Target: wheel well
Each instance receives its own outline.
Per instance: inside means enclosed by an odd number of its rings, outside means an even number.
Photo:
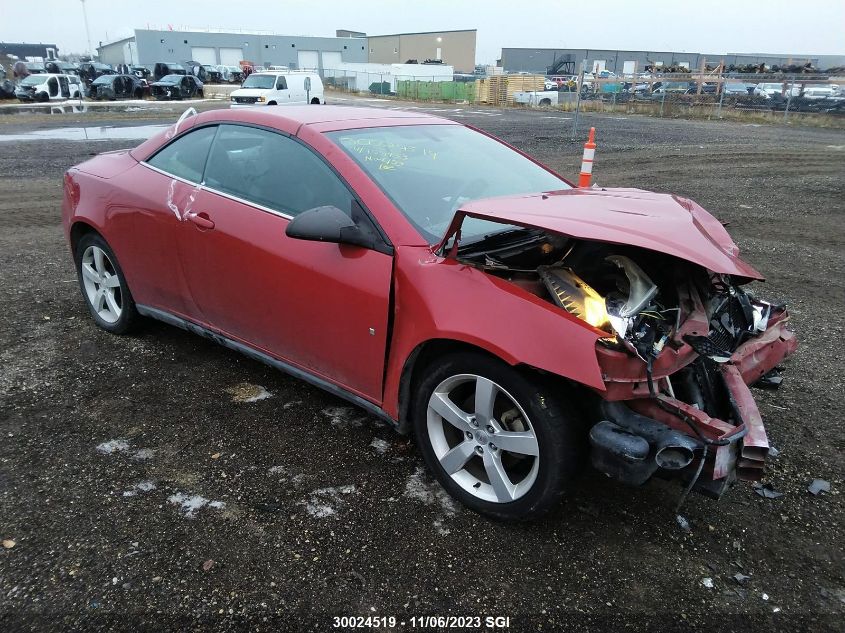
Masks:
[[[81,221],[77,221],[72,226],[70,232],[70,240],[72,253],[75,257],[77,245],[83,236],[90,233],[94,233],[99,235],[98,231],[90,225]]]
[[[449,339],[434,339],[425,342],[416,347],[408,357],[403,368],[399,388],[399,417],[398,432],[405,434],[409,433],[412,427],[411,416],[414,397],[417,392],[416,386],[422,378],[427,367],[439,357],[458,352],[481,354],[508,363],[498,356],[485,349],[466,342]],[[521,363],[512,366],[520,373],[554,389],[579,389],[579,385],[567,379]]]
[[[311,99],[310,104],[320,104],[320,102],[319,98],[315,97]]]
[[[543,106],[551,105],[551,100],[548,98],[544,98],[540,100],[540,105],[545,105]]]

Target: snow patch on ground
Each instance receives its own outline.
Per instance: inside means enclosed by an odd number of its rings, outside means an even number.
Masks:
[[[448,536],[452,531],[443,526],[443,521],[439,519],[433,522],[434,528],[438,535],[443,536]]]
[[[97,452],[104,454],[126,453],[130,452],[130,441],[123,439],[113,439],[99,444],[96,448]],[[142,448],[135,451],[132,455],[133,459],[140,460],[145,460],[152,459],[155,455],[155,449]]]
[[[199,495],[191,495],[183,493],[176,493],[168,497],[168,502],[179,507],[180,511],[184,514],[186,518],[194,518],[197,512],[206,506],[212,508],[220,510],[225,508],[225,503],[221,501],[211,501]]]
[[[132,455],[133,459],[140,460],[147,460],[152,459],[155,455],[155,450],[153,449],[144,448],[138,450]]]
[[[438,505],[440,509],[446,517],[454,516],[458,512],[458,507],[446,491],[439,486],[436,481],[430,481],[422,467],[418,467],[412,475],[408,478],[404,495],[408,498],[422,503],[426,505]]]
[[[285,409],[289,409],[293,407],[298,406],[303,404],[303,401],[299,400],[289,402],[285,403],[284,404],[282,408]]]
[[[123,497],[129,497],[136,496],[140,492],[146,493],[156,489],[155,483],[151,481],[141,481],[133,486],[129,489],[123,492]]]
[[[97,445],[96,449],[99,453],[106,454],[112,454],[118,452],[127,452],[130,447],[129,441],[122,439],[113,439]]]
[[[370,444],[370,447],[374,448],[377,453],[382,454],[386,453],[391,447],[390,443],[384,440],[379,438],[374,438]]]
[[[311,494],[310,499],[299,503],[304,506],[307,513],[313,517],[318,518],[326,518],[336,514],[338,509],[344,507],[347,500],[343,497],[356,493],[356,489],[355,485],[346,485],[338,487],[327,487],[314,490]]]
[[[358,428],[362,426],[367,417],[366,415],[360,415],[360,411],[354,407],[329,407],[322,410],[321,413],[329,418],[332,425],[338,427],[347,429],[354,428]]]

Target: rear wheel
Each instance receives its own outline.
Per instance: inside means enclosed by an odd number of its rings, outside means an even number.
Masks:
[[[95,233],[88,233],[81,238],[77,246],[75,255],[77,272],[81,290],[93,319],[98,326],[114,334],[123,334],[130,330],[138,316],[135,304],[115,255],[102,237]]]
[[[532,380],[501,361],[478,353],[460,353],[444,357],[431,367],[420,383],[414,407],[414,428],[421,452],[430,470],[451,496],[477,512],[502,520],[528,519],[547,511],[559,500],[582,460],[583,435],[578,417],[560,407],[557,393],[539,381]]]

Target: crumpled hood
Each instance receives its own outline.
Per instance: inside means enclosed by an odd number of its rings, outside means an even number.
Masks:
[[[713,272],[760,280],[764,277],[751,266],[738,257],[738,248],[720,222],[693,201],[668,194],[660,194],[637,189],[576,189],[562,191],[490,198],[465,203],[456,214],[441,244],[445,243],[460,227],[466,216],[521,226],[539,228],[580,239],[630,245],[671,255],[699,265]]]

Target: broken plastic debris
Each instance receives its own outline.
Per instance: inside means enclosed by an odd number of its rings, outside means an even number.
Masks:
[[[784,493],[777,491],[773,489],[767,485],[761,484],[755,484],[754,489],[756,494],[762,497],[770,499],[775,499],[780,497],[784,495]]]
[[[687,532],[691,532],[691,527],[687,519],[679,513],[676,517],[676,521],[683,531]]]
[[[743,585],[748,580],[749,576],[743,574],[738,572],[739,573],[734,574],[733,578],[738,584]]]
[[[202,566],[203,571],[207,572],[214,566],[215,562],[213,559],[209,559],[204,562]]]
[[[819,479],[814,479],[808,487],[808,492],[814,495],[817,495],[823,492],[830,492],[830,484],[828,481]]]
[[[714,584],[712,578],[708,577],[706,577],[702,579],[702,583],[707,589],[713,588]]]

